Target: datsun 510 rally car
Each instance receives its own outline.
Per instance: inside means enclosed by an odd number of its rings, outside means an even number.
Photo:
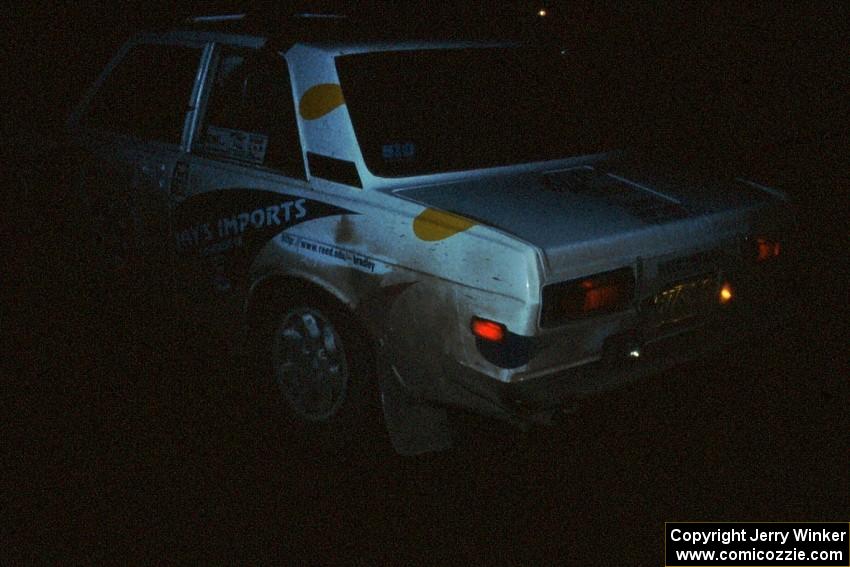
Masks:
[[[207,307],[210,325],[241,331],[267,360],[268,374],[256,378],[278,384],[281,406],[302,429],[350,426],[371,392],[376,392],[393,446],[404,455],[445,448],[452,442],[445,409],[452,406],[520,424],[544,423],[582,398],[695,357],[739,333],[748,320],[762,316],[759,303],[783,254],[790,220],[784,194],[744,178],[707,181],[648,169],[602,147],[584,111],[582,86],[564,69],[570,54],[543,52],[512,43],[441,41],[379,43],[190,29],[138,35],[122,47],[68,122],[73,143],[85,153],[84,186],[95,224],[118,234],[117,253],[146,267],[137,277],[160,273],[163,290]]]

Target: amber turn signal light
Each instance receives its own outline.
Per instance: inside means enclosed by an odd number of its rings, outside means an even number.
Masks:
[[[719,303],[723,305],[727,304],[731,302],[734,296],[733,288],[729,282],[724,282],[719,292]]]
[[[490,342],[500,342],[504,339],[506,332],[505,326],[499,323],[485,319],[473,317],[471,321],[471,330],[475,336]]]

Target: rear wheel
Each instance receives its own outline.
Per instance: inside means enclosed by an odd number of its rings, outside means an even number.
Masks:
[[[267,361],[263,374],[270,377],[274,411],[282,415],[288,431],[312,449],[329,450],[334,453],[354,454],[374,449],[385,440],[380,414],[372,352],[367,336],[343,309],[314,302],[295,302],[277,310],[278,316],[267,325],[264,357]]]
[[[350,381],[349,366],[343,341],[334,325],[322,311],[311,307],[303,306],[287,311],[283,316],[272,338],[272,359],[275,381],[281,394],[291,410],[298,418],[315,423],[329,422],[340,413],[347,400]]]

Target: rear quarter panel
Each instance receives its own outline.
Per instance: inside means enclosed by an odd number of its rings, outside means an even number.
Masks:
[[[502,322],[514,333],[530,335],[534,332],[539,301],[538,256],[534,249],[492,229],[376,191],[364,191],[354,195],[326,197],[327,201],[352,213],[319,218],[281,232],[264,246],[251,268],[251,279],[256,285],[269,277],[282,276],[298,277],[324,288],[345,304],[363,321],[389,362],[396,367],[411,390],[427,393],[435,386],[435,378],[441,376],[445,358],[492,373],[500,371],[479,356],[469,326],[473,314]]]

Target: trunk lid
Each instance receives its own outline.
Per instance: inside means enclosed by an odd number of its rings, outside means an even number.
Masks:
[[[621,161],[604,161],[563,169],[548,169],[514,174],[486,175],[446,183],[398,190],[399,195],[427,206],[458,214],[508,233],[539,248],[543,254],[547,280],[552,281],[581,276],[589,272],[633,264],[638,258],[659,257],[682,251],[710,248],[723,238],[750,230],[750,212],[772,198],[769,190],[742,180],[713,180],[669,172],[665,174],[645,171]]]

